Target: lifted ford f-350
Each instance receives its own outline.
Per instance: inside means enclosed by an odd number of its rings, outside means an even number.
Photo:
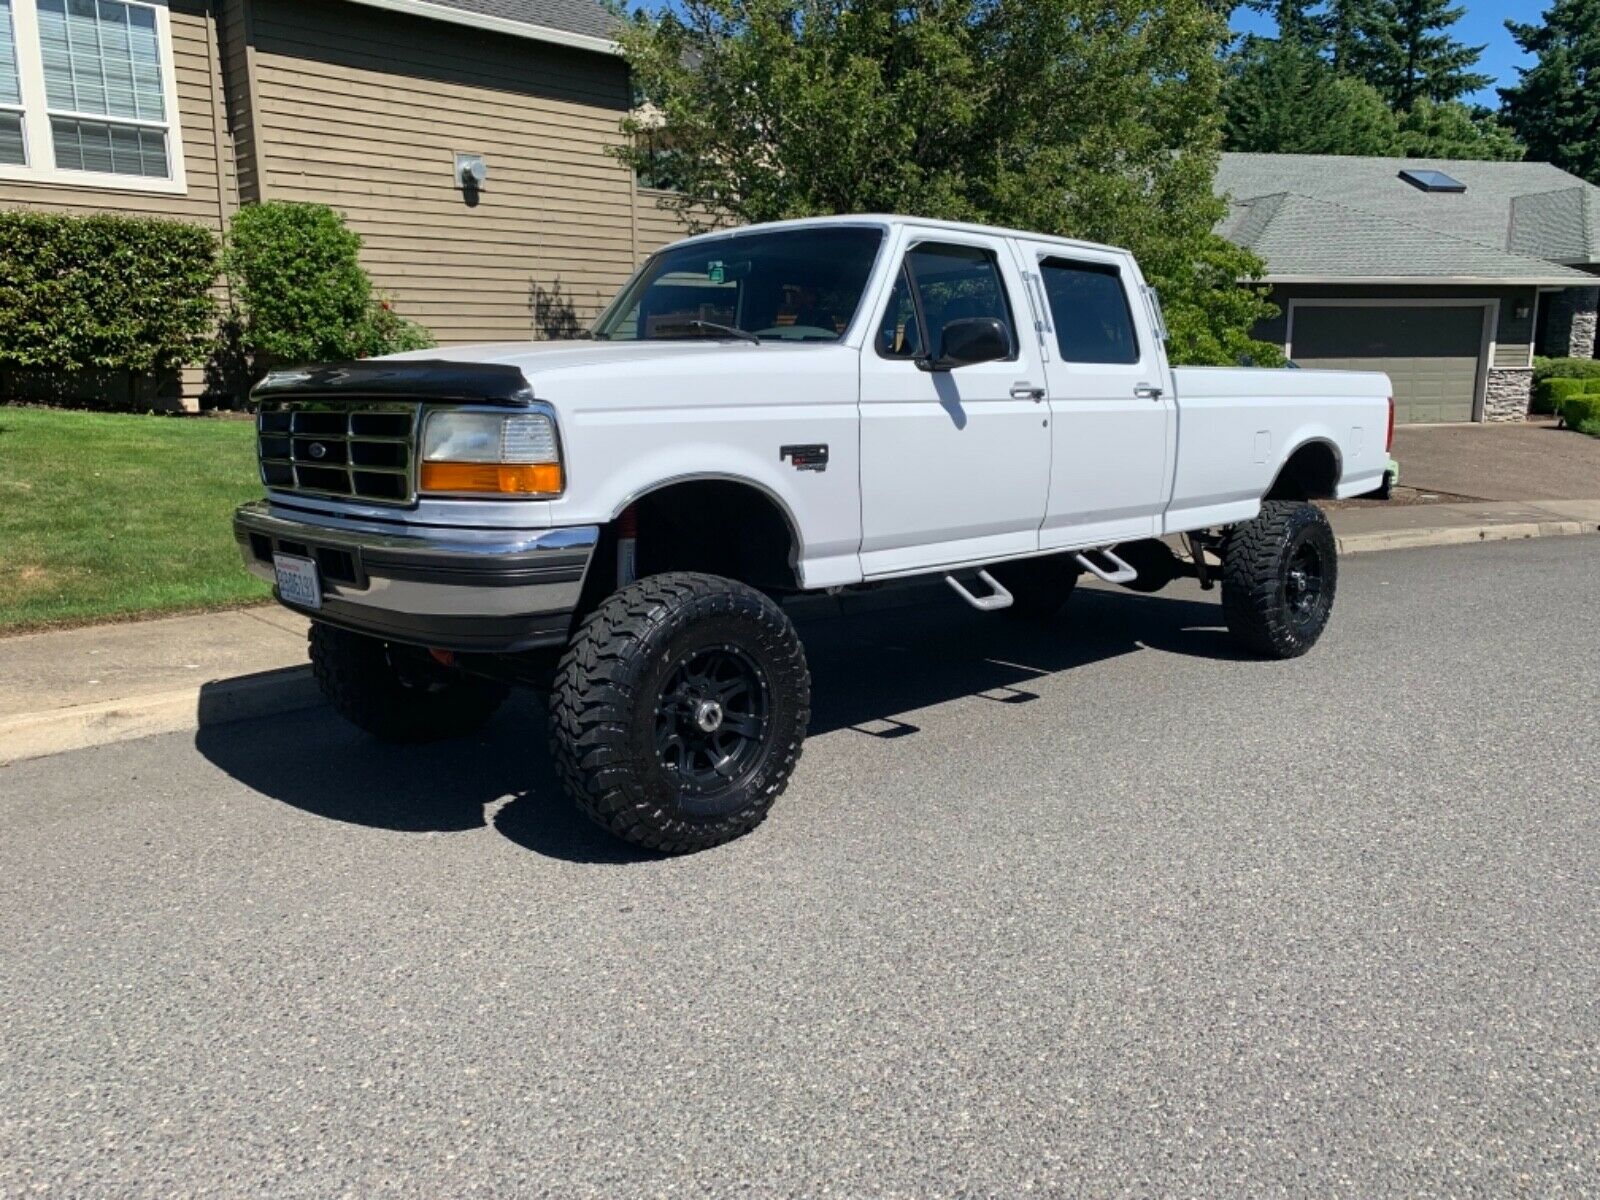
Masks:
[[[680,241],[650,258],[580,341],[466,347],[271,373],[255,390],[264,499],[239,509],[234,528],[246,562],[286,605],[311,617],[310,658],[332,706],[366,731],[401,742],[459,734],[485,722],[515,683],[548,688],[552,751],[563,780],[582,809],[622,839],[666,852],[705,848],[752,830],[786,787],[807,729],[810,684],[803,648],[780,602],[784,596],[940,575],[973,607],[1043,617],[1059,609],[1082,572],[1149,592],[1184,574],[1220,584],[1226,626],[1253,652],[1284,659],[1309,650],[1327,624],[1337,581],[1334,537],[1313,499],[1354,496],[1382,486],[1393,416],[1383,374],[1169,367],[1159,301],[1124,250],[986,227],[866,215],[757,226]]]

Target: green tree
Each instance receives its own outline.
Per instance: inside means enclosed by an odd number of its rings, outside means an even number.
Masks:
[[[1211,191],[1220,137],[1221,66],[1216,51],[1227,31],[1218,9],[1200,0],[686,0],[675,11],[638,19],[619,38],[650,112],[623,123],[635,140],[617,153],[637,169],[654,154],[643,139],[671,142],[679,187],[673,205],[692,226],[858,211],[884,211],[1003,224],[1124,245],[1132,249],[1162,292],[1179,360],[1229,362],[1248,352],[1270,361],[1273,349],[1249,338],[1250,327],[1273,308],[1237,280],[1260,275],[1262,263],[1212,234],[1225,206]]]
[[[1483,107],[1471,108],[1458,102],[1437,102],[1421,99],[1398,118],[1398,153],[1413,157],[1515,161],[1524,158],[1525,148],[1507,126],[1501,123],[1493,112]]]
[[[1337,72],[1328,61],[1302,46],[1279,40],[1251,37],[1229,61],[1224,91],[1226,149],[1259,152],[1358,155],[1389,155],[1397,153],[1400,135],[1398,121],[1378,92],[1365,82]]]
[[[1260,38],[1248,40],[1230,60],[1224,93],[1226,149],[1257,152],[1397,156],[1518,161],[1525,151],[1513,134],[1486,109],[1472,109],[1460,103],[1418,100],[1410,110],[1395,114],[1371,85],[1336,71],[1328,61],[1296,45]]]
[[[1471,70],[1481,56],[1484,46],[1471,47],[1453,39],[1447,30],[1459,20],[1465,9],[1449,6],[1449,0],[1372,0],[1371,10],[1362,20],[1362,30],[1350,66],[1381,92],[1396,112],[1409,111],[1418,100],[1452,101],[1488,85],[1492,77]]]
[[[1326,16],[1313,12],[1322,0],[1244,0],[1243,6],[1255,12],[1271,16],[1275,22],[1278,40],[1318,52],[1324,48],[1328,41]]]
[[[1323,42],[1331,52],[1331,64],[1338,73],[1364,78],[1371,65],[1368,50],[1368,35],[1376,19],[1373,0],[1328,0],[1325,9],[1316,16]]]
[[[1512,87],[1500,89],[1505,118],[1535,159],[1548,161],[1595,184],[1600,184],[1600,0],[1557,0],[1543,15],[1543,25],[1506,22],[1519,47],[1536,57],[1532,68],[1519,68],[1520,81]]]

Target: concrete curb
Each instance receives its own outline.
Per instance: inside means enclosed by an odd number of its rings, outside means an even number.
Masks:
[[[161,734],[286,713],[319,705],[323,701],[308,666],[294,666],[165,692],[0,718],[0,764]],[[1394,530],[1337,537],[1340,554],[1350,554],[1597,533],[1600,526],[1571,519],[1539,522]],[[944,594],[944,585],[920,581],[903,587],[851,596],[804,596],[787,604],[794,617],[806,619],[875,611],[916,603],[931,593]]]
[[[1554,520],[1542,522],[1512,523],[1491,525],[1425,528],[1383,531],[1336,537],[1340,554],[1357,554],[1378,551],[1474,544],[1489,542],[1587,534],[1600,532],[1600,526],[1572,520]]]
[[[0,719],[0,763],[29,759],[159,734],[194,730],[211,725],[283,713],[319,704],[323,700],[308,667],[297,666],[152,694],[26,714]]]

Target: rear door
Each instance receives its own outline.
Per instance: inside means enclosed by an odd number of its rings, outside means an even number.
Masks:
[[[1040,549],[1099,545],[1154,536],[1169,494],[1175,418],[1171,379],[1137,270],[1126,256],[1108,251],[1020,241],[1019,246],[1036,300],[1042,302],[1041,335],[1048,356],[1046,374],[1052,430],[1052,466],[1046,514],[1040,532]]]
[[[862,570],[872,577],[1002,558],[1036,551],[1050,477],[1049,415],[1038,343],[1021,319],[1029,312],[1022,277],[1010,246],[1003,237],[909,226],[903,233],[891,283],[879,300],[871,344],[863,348],[861,362],[861,422]],[[945,323],[971,317],[997,317],[1011,333],[1012,354],[1005,359],[935,372],[918,360],[938,356]]]

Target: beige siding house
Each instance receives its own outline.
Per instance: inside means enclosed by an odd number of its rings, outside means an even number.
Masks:
[[[237,206],[267,199],[323,202],[340,209],[363,238],[367,268],[401,313],[427,326],[441,343],[533,337],[591,317],[647,252],[680,235],[680,226],[610,153],[630,100],[627,68],[608,37],[608,12],[587,0],[0,0],[0,206],[168,216],[197,222],[220,232]],[[488,177],[481,188],[462,187],[457,155],[480,155]],[[202,383],[198,369],[183,379],[185,399],[195,400]]]

